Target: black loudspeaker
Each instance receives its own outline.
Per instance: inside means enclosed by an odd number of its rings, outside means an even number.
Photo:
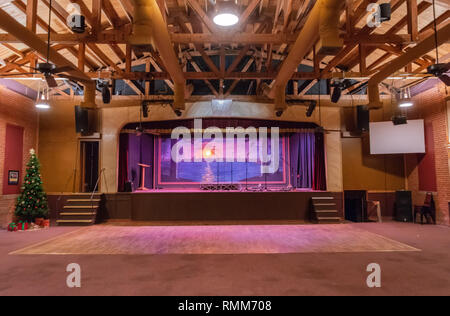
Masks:
[[[359,106],[357,106],[357,127],[359,131],[365,132],[369,131],[369,123],[370,119],[369,110],[367,106],[361,105]]]
[[[134,191],[132,189],[132,182],[128,181],[125,184],[124,188],[124,192],[130,192]]]
[[[80,107],[82,106],[75,106],[75,118],[76,132],[79,133],[84,133],[88,132],[89,128],[89,118],[88,120],[89,115],[88,110],[85,108]]]
[[[367,191],[359,190],[344,190],[345,208],[345,219],[350,221],[357,222],[364,222],[368,221],[367,218]]]
[[[412,209],[412,195],[411,191],[397,191],[396,193],[395,208],[396,212],[395,213],[395,217],[396,221],[407,222],[412,222],[413,220]]]

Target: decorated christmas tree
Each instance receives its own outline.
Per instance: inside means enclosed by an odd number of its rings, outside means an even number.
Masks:
[[[48,207],[46,194],[43,189],[40,171],[40,164],[33,148],[30,151],[31,156],[27,165],[27,169],[22,188],[22,194],[18,197],[15,211],[15,215],[21,220],[30,222],[37,218],[47,218],[48,214]]]

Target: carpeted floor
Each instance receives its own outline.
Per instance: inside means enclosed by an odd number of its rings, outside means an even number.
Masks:
[[[86,227],[46,241],[10,253],[20,255],[52,254],[61,255],[140,255],[163,254],[277,254],[300,253],[339,253],[416,251],[420,250],[397,241],[357,228],[352,225],[343,224],[339,225],[275,225],[267,226],[261,225],[227,226],[128,226],[105,225]]]

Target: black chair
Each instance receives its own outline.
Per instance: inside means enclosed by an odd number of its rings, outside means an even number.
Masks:
[[[427,191],[426,195],[425,200],[423,205],[415,205],[414,210],[414,222],[416,222],[417,214],[418,213],[420,213],[421,219],[420,223],[423,225],[423,219],[425,216],[428,225],[429,221],[428,215],[431,219],[431,223],[436,225],[435,213],[436,209],[435,208],[435,204],[433,196],[433,194]]]

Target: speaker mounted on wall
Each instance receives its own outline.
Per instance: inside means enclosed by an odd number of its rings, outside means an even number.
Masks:
[[[370,113],[368,107],[365,105],[359,105],[361,106],[357,106],[357,127],[359,131],[364,132],[365,132],[369,131]]]

